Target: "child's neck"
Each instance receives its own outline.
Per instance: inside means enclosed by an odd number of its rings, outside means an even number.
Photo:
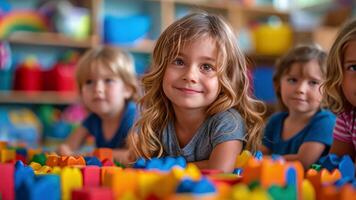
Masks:
[[[179,110],[181,111],[175,110],[175,123],[174,121],[176,135],[180,145],[182,147],[189,143],[189,142],[195,134],[201,125],[204,121],[206,117],[206,116],[205,112],[199,111],[188,111],[190,112]]]
[[[307,113],[301,113],[289,112],[289,114],[287,118],[286,118],[284,122],[282,134],[282,138],[285,140],[287,140],[291,138],[297,134],[308,124],[310,120],[317,111],[313,112]]]
[[[102,121],[102,125],[103,135],[106,141],[108,141],[112,139],[115,135],[117,131],[119,128],[122,117],[122,112],[119,112],[115,115],[101,116]]]

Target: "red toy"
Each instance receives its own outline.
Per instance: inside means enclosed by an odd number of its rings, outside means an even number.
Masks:
[[[15,199],[15,195],[14,190],[15,192],[14,184],[15,186],[14,179],[14,164],[10,163],[8,164],[0,164],[0,175],[1,179],[0,184],[0,190],[1,198],[5,200],[13,200]]]

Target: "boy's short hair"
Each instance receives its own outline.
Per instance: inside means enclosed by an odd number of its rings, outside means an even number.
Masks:
[[[132,57],[126,52],[118,48],[110,46],[104,45],[88,50],[80,59],[77,65],[76,76],[76,80],[78,87],[79,91],[81,92],[83,85],[88,77],[92,70],[98,67],[105,67],[121,78],[126,86],[129,86],[132,90],[132,99],[137,101],[138,95],[138,87],[136,75],[134,67],[134,63]]]
[[[273,77],[273,81],[275,89],[275,92],[282,110],[287,110],[283,103],[281,97],[281,90],[280,81],[283,75],[290,71],[291,67],[294,63],[306,63],[312,60],[316,60],[319,64],[322,75],[325,79],[326,75],[326,68],[327,54],[319,45],[315,44],[302,44],[295,47],[291,49],[283,56],[277,60],[276,65],[276,69],[275,73]]]

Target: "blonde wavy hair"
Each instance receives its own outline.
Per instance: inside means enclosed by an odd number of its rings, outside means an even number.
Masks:
[[[244,55],[237,45],[236,38],[234,33],[229,25],[220,17],[216,15],[200,12],[188,15],[176,21],[172,24],[162,33],[157,42],[154,49],[150,72],[143,76],[142,80],[144,95],[139,101],[141,112],[141,116],[135,125],[135,130],[138,130],[138,134],[130,134],[128,143],[135,158],[140,157],[149,158],[156,157],[160,157],[164,154],[163,146],[160,140],[164,128],[170,120],[174,120],[174,111],[170,102],[163,91],[162,84],[166,66],[176,58],[181,48],[186,44],[199,38],[207,36],[215,40],[219,50],[218,61],[218,75],[220,87],[220,93],[218,97],[207,109],[207,114],[210,115],[225,111],[230,108],[234,108],[238,110],[245,121],[247,129],[246,140],[247,138],[246,148],[254,152],[261,142],[261,130],[263,126],[263,115],[265,111],[265,107],[263,103],[252,98],[250,92],[250,87],[247,67]]]
[[[296,46],[292,48],[276,62],[276,70],[273,77],[273,81],[276,95],[278,100],[279,109],[283,111],[288,111],[288,109],[283,102],[281,96],[281,81],[282,77],[290,71],[293,64],[296,63],[306,63],[314,59],[318,62],[320,70],[321,70],[323,78],[325,78],[327,69],[326,66],[327,54],[319,45],[315,44],[302,44]]]
[[[133,59],[131,57],[128,53],[118,48],[110,46],[100,46],[89,50],[82,56],[78,62],[77,66],[76,75],[76,79],[79,90],[81,92],[83,85],[90,75],[91,72],[96,68],[100,67],[104,67],[108,69],[115,75],[116,75],[122,79],[125,85],[131,89],[132,93],[130,100],[138,101],[139,94],[138,93],[138,82],[136,76]]]
[[[356,18],[355,18],[344,24],[344,26],[340,29],[336,38],[330,50],[328,59],[327,60],[327,73],[326,80],[323,85],[323,88],[325,92],[326,102],[329,108],[335,113],[339,113],[348,107],[351,107],[351,104],[347,100],[345,96],[342,91],[343,71],[344,59],[344,55],[348,42],[353,41],[351,40],[356,40]]]

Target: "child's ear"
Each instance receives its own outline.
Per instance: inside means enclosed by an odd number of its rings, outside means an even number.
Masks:
[[[125,99],[130,99],[132,97],[133,93],[133,89],[130,87],[126,85],[125,85],[123,93]]]

